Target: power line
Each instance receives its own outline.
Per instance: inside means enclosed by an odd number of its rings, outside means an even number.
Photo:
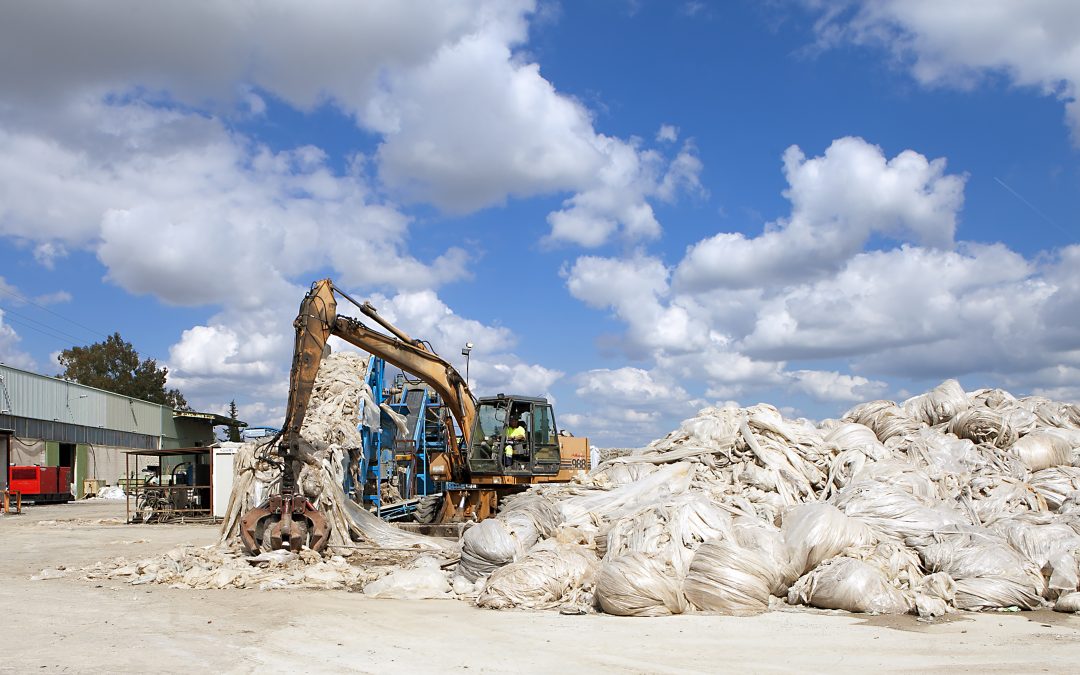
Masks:
[[[6,307],[0,306],[0,310],[4,311],[4,316],[8,317],[12,315],[15,317],[19,317],[21,321],[35,324],[45,329],[66,337],[66,339],[73,340],[77,343],[82,342],[83,338],[75,336],[60,329],[37,320]]]
[[[19,319],[10,319],[10,322],[23,328],[31,330],[53,339],[65,345],[70,345],[70,339],[61,337],[49,331],[37,328],[29,324],[23,322]],[[9,320],[5,314],[5,321]]]
[[[16,298],[26,303],[34,306],[57,317],[75,325],[94,334],[106,338],[110,337],[103,333],[71,319],[52,310],[8,288],[0,286],[0,291]]]

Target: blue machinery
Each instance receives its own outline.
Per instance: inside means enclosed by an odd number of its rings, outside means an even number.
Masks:
[[[384,410],[380,410],[380,429],[360,428],[363,445],[358,467],[359,485],[354,484],[347,470],[344,489],[366,507],[371,506],[379,516],[387,520],[403,518],[413,512],[423,496],[441,493],[441,487],[431,480],[429,473],[429,459],[436,453],[446,451],[445,412],[436,394],[421,383],[408,381],[402,374],[395,377],[392,388],[386,386],[384,360],[372,356],[369,360],[367,377],[376,405],[388,407],[405,418],[406,435],[402,436],[397,425]],[[382,488],[388,483],[396,487],[403,501],[383,504]]]

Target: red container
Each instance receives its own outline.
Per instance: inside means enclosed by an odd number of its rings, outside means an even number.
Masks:
[[[59,467],[41,467],[40,494],[57,494]]]
[[[57,493],[64,494],[71,494],[71,467],[58,467],[57,489]]]
[[[67,467],[12,466],[11,466],[9,466],[9,490],[14,491],[20,491],[24,496],[39,495],[51,495],[68,492],[66,475],[71,470]],[[63,486],[59,483],[62,471],[65,476]]]

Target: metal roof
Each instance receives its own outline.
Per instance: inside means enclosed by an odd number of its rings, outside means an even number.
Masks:
[[[168,449],[156,449],[134,450],[125,451],[124,454],[128,455],[149,456],[158,456],[197,455],[210,454],[213,448],[200,446],[196,447]]]

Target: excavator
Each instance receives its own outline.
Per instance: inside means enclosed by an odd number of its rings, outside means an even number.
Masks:
[[[369,302],[358,303],[327,279],[315,282],[303,300],[294,325],[296,332],[285,421],[275,442],[282,466],[280,492],[246,513],[241,522],[241,540],[246,550],[254,555],[264,548],[298,550],[305,545],[318,552],[326,547],[330,530],[326,519],[298,489],[297,479],[304,462],[311,462],[311,449],[300,434],[321,362],[329,350],[327,342],[334,335],[418,379],[436,393],[450,414],[444,417],[446,448],[429,459],[429,476],[445,489],[433,520],[439,524],[483,519],[495,515],[500,499],[538,483],[569,481],[575,474],[588,468],[588,440],[558,433],[552,406],[545,398],[501,394],[477,400],[457,370],[434,352],[429,343],[414,339],[380,315]],[[389,333],[377,331],[355,318],[337,314],[337,295],[354,304],[365,317]],[[525,433],[511,431],[523,425]]]

